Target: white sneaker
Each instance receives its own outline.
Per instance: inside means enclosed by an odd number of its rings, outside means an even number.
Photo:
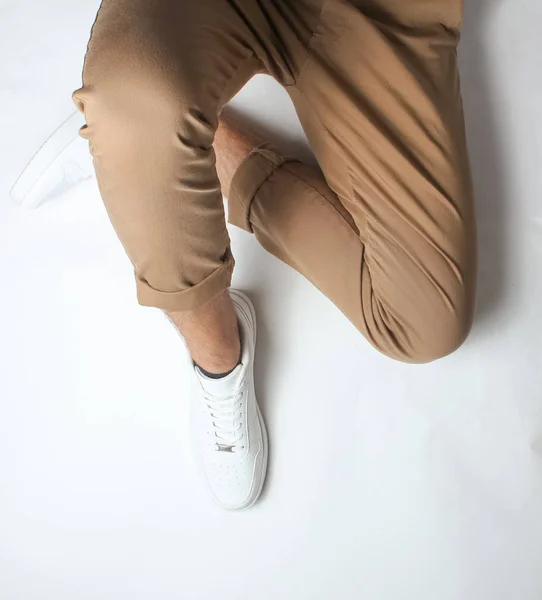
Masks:
[[[89,151],[88,142],[78,135],[79,130],[85,123],[83,115],[76,110],[49,136],[31,158],[10,191],[11,198],[22,207],[34,209],[45,202],[61,195],[81,182],[94,176],[93,162]]]
[[[256,319],[253,305],[245,295],[235,290],[229,290],[237,313],[241,343],[241,362],[228,376],[218,379],[212,379],[205,376],[197,366],[193,367],[193,388],[191,412],[192,443],[195,457],[215,500],[224,508],[231,510],[243,510],[252,505],[260,495],[266,475],[268,449],[266,429],[255,397],[253,370],[256,335]]]

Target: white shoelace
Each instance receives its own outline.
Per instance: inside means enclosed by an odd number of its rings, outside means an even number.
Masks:
[[[235,452],[243,449],[245,447],[237,445],[243,437],[242,428],[243,424],[242,399],[244,392],[242,388],[232,394],[227,396],[216,396],[206,392],[204,398],[212,420],[215,450],[223,452]]]

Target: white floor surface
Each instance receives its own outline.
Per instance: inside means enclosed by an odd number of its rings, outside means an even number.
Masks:
[[[7,198],[11,184],[40,143],[72,109],[70,92],[79,85],[82,59],[97,0],[0,0],[0,454],[0,599],[13,600],[542,600],[542,6],[538,0],[468,0],[460,55],[469,141],[477,193],[480,241],[479,300],[475,328],[466,345],[450,357],[423,367],[395,363],[375,352],[336,309],[306,281],[263,251],[251,235],[231,229],[237,265],[233,284],[251,295],[259,313],[258,390],[272,441],[270,471],[262,502],[243,514],[228,514],[215,507],[199,484],[190,456],[187,435],[186,377],[180,340],[158,311],[137,306],[131,269],[107,217],[93,180],[35,211],[21,210]],[[286,93],[268,77],[256,77],[234,102],[296,144],[304,140]]]

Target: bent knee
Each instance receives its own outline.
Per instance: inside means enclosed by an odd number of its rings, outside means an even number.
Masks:
[[[436,296],[426,303],[424,310],[413,321],[417,326],[412,329],[409,361],[416,363],[428,363],[451,354],[459,348],[466,340],[471,330],[474,316],[475,302],[475,269],[470,266],[464,268],[461,282],[457,281],[456,285],[448,287],[448,294]],[[473,259],[472,265],[476,263]]]
[[[420,364],[434,361],[449,355],[456,351],[466,340],[470,332],[472,323],[472,318],[465,316],[451,313],[446,317],[440,317],[441,319],[437,326],[427,326],[418,331],[412,336],[412,340],[406,357],[406,361]]]
[[[373,344],[386,355],[403,362],[419,364],[432,362],[453,353],[464,343],[471,330],[473,313],[473,303],[465,296],[462,303],[453,310],[446,304],[436,304],[423,314],[419,314],[393,318],[387,313],[385,321],[388,325],[383,327],[383,321],[375,329],[375,333],[369,336]],[[381,307],[379,313],[384,315],[387,311]]]

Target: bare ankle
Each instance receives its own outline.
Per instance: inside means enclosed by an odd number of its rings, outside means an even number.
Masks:
[[[217,173],[221,184],[222,191],[225,196],[229,196],[232,181],[236,171],[257,144],[257,141],[246,134],[237,129],[234,124],[223,118],[219,118],[219,126],[215,136],[214,149],[215,149]]]
[[[220,374],[230,371],[238,364],[241,350],[237,318],[233,304],[227,290],[201,307],[191,311],[180,311],[166,313],[184,338],[194,362],[207,372]]]
[[[222,355],[214,357],[204,356],[197,360],[192,354],[192,358],[195,364],[207,373],[214,374],[225,374],[231,372],[240,362],[240,353],[232,360],[232,355],[228,357]]]

